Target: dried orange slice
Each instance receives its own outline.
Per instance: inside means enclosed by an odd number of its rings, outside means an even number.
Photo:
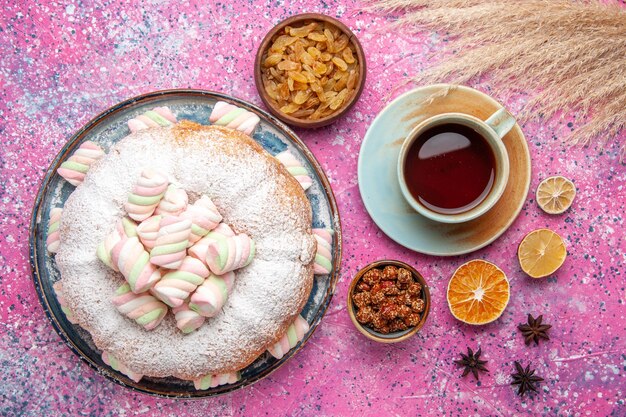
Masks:
[[[556,233],[548,229],[539,229],[527,234],[520,244],[518,250],[518,260],[523,271],[530,276],[534,278],[541,278],[553,274],[564,262],[567,254],[565,245],[563,239]]]
[[[552,214],[558,214],[562,213],[570,207],[576,195],[576,189],[574,184],[568,179],[562,176],[554,176],[544,179],[539,185],[536,192],[536,200],[540,208],[547,213]]]
[[[448,285],[447,294],[448,305],[453,316],[465,323],[477,325],[489,323],[500,317],[507,305],[510,297],[510,287],[505,273],[494,264],[483,260],[472,260],[460,266],[453,275]]]

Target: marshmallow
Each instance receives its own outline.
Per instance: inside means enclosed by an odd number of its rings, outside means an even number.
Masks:
[[[113,259],[112,256],[113,249],[117,243],[118,243],[124,238],[137,236],[137,224],[130,219],[125,217],[118,221],[115,231],[113,230],[97,248],[96,254],[101,261],[110,268],[116,271],[119,270],[117,266],[118,258]]]
[[[178,269],[186,255],[191,231],[191,220],[173,216],[168,216],[161,219],[158,235],[154,246],[150,252],[150,263],[169,269]]]
[[[213,317],[217,315],[224,305],[232,288],[235,276],[234,272],[229,272],[221,276],[211,274],[196,290],[191,296],[189,304],[189,308],[201,315],[205,317]]]
[[[136,236],[125,238],[124,237],[115,245],[111,253],[111,258],[117,260],[117,265],[119,270],[123,275],[134,293],[138,294],[148,290],[161,278],[160,272],[150,261],[150,256]]]
[[[102,361],[116,371],[123,373],[135,382],[138,382],[142,379],[143,375],[132,371],[123,363],[118,360],[115,356],[104,350],[102,353]]]
[[[185,190],[178,188],[175,184],[170,184],[167,189],[161,201],[155,210],[155,214],[160,215],[166,215],[177,216],[186,210],[188,202],[188,196]]]
[[[160,324],[167,312],[167,306],[152,295],[146,292],[138,294],[132,292],[129,284],[125,284],[117,289],[115,296],[112,300],[113,304],[117,307],[118,311],[142,326],[147,330],[152,330]]]
[[[57,169],[57,173],[60,175],[72,185],[77,186],[82,183],[88,170],[93,163],[102,157],[105,153],[100,146],[90,141],[86,141],[80,145],[78,149]]]
[[[317,246],[317,251],[315,257],[314,270],[314,274],[324,275],[330,273],[333,267],[332,262],[332,245],[334,232],[331,228],[317,229],[313,229],[312,231],[316,240]]]
[[[50,210],[48,226],[48,232],[46,242],[48,252],[52,253],[56,253],[58,251],[60,244],[60,237],[59,233],[60,221],[62,213],[62,208],[56,207]]]
[[[298,315],[295,322],[289,326],[286,333],[272,346],[268,349],[269,353],[277,359],[281,359],[288,351],[297,345],[297,343],[301,341],[309,329],[309,324],[302,316]]]
[[[170,271],[163,275],[160,281],[153,287],[152,292],[155,296],[171,307],[177,307],[182,305],[183,303],[197,287],[201,285],[209,275],[209,271],[202,261],[187,255],[183,260],[180,266],[177,270]]]
[[[145,220],[141,222],[137,228],[137,234],[146,249],[152,249],[155,245],[160,227],[160,223],[163,217],[164,216],[158,215],[154,215]]]
[[[194,386],[196,390],[204,390],[222,385],[228,384],[232,384],[236,382],[241,379],[241,372],[231,372],[233,373],[221,374],[207,375],[193,380]]]
[[[217,227],[210,232],[204,237],[198,241],[192,246],[188,250],[190,256],[194,257],[206,263],[207,254],[209,245],[213,243],[231,236],[234,236],[234,232],[232,230],[228,225],[224,223],[220,223]]]
[[[297,180],[305,191],[312,185],[313,181],[305,167],[304,167],[300,161],[298,161],[292,153],[288,151],[284,151],[274,156],[287,168],[287,169],[290,174]]]
[[[248,236],[244,233],[228,237],[208,244],[206,262],[212,273],[219,275],[247,266],[253,260],[255,253],[255,242]]]
[[[140,115],[128,121],[128,126],[132,133],[152,127],[167,126],[177,123],[177,120],[175,116],[168,107],[157,107]]]
[[[150,169],[144,169],[132,192],[128,197],[128,202],[124,205],[129,217],[136,221],[143,221],[151,216],[161,200],[167,188],[169,183],[166,177]]]
[[[71,309],[67,305],[66,300],[63,295],[63,290],[62,286],[61,281],[53,283],[53,289],[55,293],[60,306],[62,310],[66,317],[71,323],[76,324],[77,322],[73,313]]]
[[[219,125],[238,130],[250,136],[260,121],[260,118],[255,114],[242,108],[218,100],[214,107],[208,120],[213,124]]]
[[[196,312],[190,309],[187,303],[182,303],[181,305],[172,309],[173,314],[174,313],[177,324],[177,328],[181,330],[185,334],[191,333],[201,327],[205,320],[205,318]]]
[[[192,223],[191,234],[189,239],[192,244],[195,243],[205,236],[212,230],[216,228],[221,221],[222,217],[217,208],[208,196],[203,196],[193,204],[187,207],[187,210],[182,213],[181,217],[191,220]]]

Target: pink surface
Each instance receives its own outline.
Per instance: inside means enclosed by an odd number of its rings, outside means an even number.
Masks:
[[[16,2],[5,5],[0,22],[0,130],[3,141],[0,156],[0,308],[1,414],[10,416],[121,415],[201,416],[214,415],[448,415],[626,415],[625,385],[624,254],[625,168],[614,145],[604,150],[563,147],[560,141],[578,121],[529,123],[524,126],[533,159],[532,185],[523,211],[510,229],[491,246],[465,257],[443,258],[423,256],[397,246],[376,227],[366,213],[358,193],[356,165],[361,139],[393,88],[398,87],[393,96],[411,88],[407,85],[397,87],[405,74],[421,70],[445,44],[446,38],[429,33],[417,38],[383,30],[390,18],[358,13],[353,0],[307,1],[295,3],[239,1],[219,3],[190,0],[170,6],[156,2],[56,4]],[[254,53],[264,34],[276,23],[291,14],[308,11],[322,12],[339,18],[354,30],[367,52],[368,81],[359,103],[346,117],[331,126],[315,131],[296,130],[326,169],[340,206],[344,237],[343,269],[334,299],[325,318],[305,348],[275,374],[252,386],[218,398],[195,401],[160,399],[132,392],[96,374],[66,347],[53,330],[37,300],[28,265],[28,222],[36,191],[50,162],[69,137],[92,117],[125,98],[158,89],[191,87],[222,91],[261,105],[253,81]],[[352,275],[368,262],[393,257],[414,264],[430,283],[433,305],[427,324],[417,336],[399,345],[384,346],[368,341],[353,328],[346,311],[346,293]],[[496,262],[508,275],[513,289],[510,304],[499,321],[483,327],[466,326],[453,319],[444,300],[448,278],[460,264],[475,257]],[[558,231],[566,240],[569,256],[563,267],[549,279],[533,280],[522,274],[514,254],[523,235],[541,226]],[[573,179],[579,192],[572,209],[560,216],[546,216],[536,206],[533,193],[540,180],[556,173]],[[509,384],[514,360],[530,363],[546,381],[532,398],[518,398]],[[549,343],[526,347],[516,327],[530,313],[543,315],[552,326]],[[478,384],[471,376],[463,378],[453,362],[466,347],[482,347],[489,371]],[[523,97],[507,102],[514,113]],[[495,98],[505,97],[509,91],[491,91]]]

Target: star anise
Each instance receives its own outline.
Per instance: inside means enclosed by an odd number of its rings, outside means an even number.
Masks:
[[[531,314],[528,314],[528,324],[522,324],[517,327],[522,333],[525,338],[525,342],[527,346],[533,339],[536,345],[538,345],[540,339],[550,340],[547,334],[547,330],[553,326],[546,324],[542,324],[542,315],[538,316],[535,320]]]
[[[467,349],[467,355],[460,353],[462,360],[455,360],[454,362],[459,366],[465,367],[462,376],[465,376],[471,371],[477,381],[479,377],[478,371],[485,372],[489,372],[487,368],[483,365],[488,362],[480,359],[481,351],[480,347],[475,354],[469,346]]]
[[[542,378],[535,375],[534,376],[535,370],[530,370],[530,364],[525,369],[521,366],[519,362],[515,361],[515,366],[517,373],[512,374],[513,381],[510,385],[519,385],[518,390],[518,395],[523,396],[527,392],[531,391],[538,392],[535,385],[540,382],[545,380]]]

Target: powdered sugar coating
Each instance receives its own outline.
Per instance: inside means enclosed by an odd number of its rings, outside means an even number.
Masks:
[[[75,311],[78,322],[90,332],[98,349],[108,350],[134,370],[150,376],[174,376],[189,380],[204,374],[231,372],[245,367],[281,336],[303,307],[311,289],[315,241],[311,234],[311,207],[300,186],[279,163],[247,136],[221,127],[203,127],[184,121],[175,127],[154,128],[135,133],[113,146],[107,156],[93,165],[84,182],[67,201],[61,231],[61,244],[57,258],[67,300]],[[122,281],[120,275],[107,269],[95,256],[97,244],[111,231],[115,221],[123,215],[123,204],[142,168],[157,168],[189,193],[191,203],[202,194],[209,195],[228,224],[237,232],[245,232],[256,241],[257,249],[255,258],[249,266],[237,272],[234,288],[222,312],[191,335],[181,335],[171,314],[152,332],[145,331],[117,313],[109,298]]]

